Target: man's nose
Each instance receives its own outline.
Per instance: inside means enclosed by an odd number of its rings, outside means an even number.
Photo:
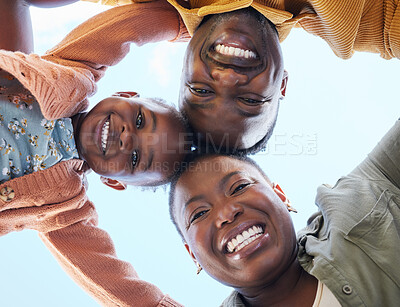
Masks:
[[[221,68],[213,68],[211,75],[214,80],[218,82],[220,86],[228,87],[232,87],[238,85],[242,85],[248,82],[248,77],[247,75],[238,73],[234,70],[230,68],[223,69]]]
[[[243,208],[239,203],[235,202],[230,202],[228,201],[221,205],[217,212],[216,225],[219,228],[223,227],[226,223],[227,224],[234,222],[237,217],[241,214],[243,213]]]

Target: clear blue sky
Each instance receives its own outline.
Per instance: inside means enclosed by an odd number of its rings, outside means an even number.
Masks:
[[[293,215],[296,229],[303,227],[309,215],[315,211],[314,199],[317,186],[322,183],[334,184],[338,178],[352,170],[366,155],[400,115],[400,60],[385,61],[375,54],[356,54],[350,61],[339,60],[322,40],[296,29],[282,45],[289,77],[286,99],[282,102],[277,127],[266,152],[254,156],[273,181],[278,181],[300,213]],[[196,269],[169,220],[167,204],[168,189],[161,188],[156,192],[132,188],[124,192],[115,192],[102,186],[97,175],[91,174],[89,178],[89,195],[96,205],[100,219],[100,227],[108,231],[114,240],[119,257],[132,263],[142,278],[155,284],[166,293],[187,306],[217,306],[232,290],[217,283],[203,272],[197,277]],[[0,238],[0,306],[60,307],[75,306],[99,306],[96,302],[76,285],[60,268],[33,231],[17,232]],[[91,100],[92,104],[116,91],[127,90],[139,91],[143,96],[163,97],[174,104],[177,100],[181,65],[185,44],[162,43],[138,48],[133,46],[131,54],[118,65],[108,71],[106,77],[99,82],[99,91]],[[59,41],[70,29],[102,9],[100,5],[88,3],[78,3],[68,7],[56,9],[32,9],[37,54],[42,53]]]

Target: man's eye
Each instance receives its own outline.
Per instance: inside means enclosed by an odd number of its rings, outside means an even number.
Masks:
[[[131,159],[133,168],[135,168],[136,167],[138,163],[139,157],[137,150],[134,150],[132,154],[132,155]]]
[[[191,92],[196,95],[205,95],[212,94],[213,92],[209,90],[200,88],[190,87],[189,87]]]
[[[190,223],[191,224],[196,220],[208,212],[210,210],[202,210],[198,212],[191,218]]]
[[[248,98],[244,98],[242,97],[238,99],[242,100],[245,103],[249,105],[258,105],[262,104],[266,102],[266,100],[259,100]]]
[[[236,186],[233,190],[231,194],[231,196],[241,191],[251,184],[250,182],[246,183],[243,183]]]
[[[139,129],[142,127],[143,121],[143,116],[141,112],[139,110],[139,114],[137,115],[136,122],[136,128]]]

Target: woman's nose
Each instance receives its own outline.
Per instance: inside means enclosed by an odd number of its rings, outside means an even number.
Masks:
[[[243,74],[238,73],[234,70],[230,68],[222,69],[224,68],[213,68],[211,75],[214,80],[218,82],[220,86],[229,87],[233,87],[237,85],[242,85],[248,82],[248,76]]]
[[[227,224],[234,222],[237,217],[241,214],[243,213],[243,208],[239,203],[235,202],[225,202],[227,203],[222,204],[217,213],[216,225],[219,229],[220,228]]]

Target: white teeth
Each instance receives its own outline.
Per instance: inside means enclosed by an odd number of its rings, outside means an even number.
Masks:
[[[256,53],[250,50],[245,50],[243,49],[230,46],[225,46],[221,44],[217,44],[219,45],[216,45],[215,50],[216,51],[219,53],[226,55],[239,57],[250,58],[254,59],[257,57]]]
[[[238,251],[247,245],[252,242],[263,234],[263,230],[262,227],[258,226],[253,226],[239,234],[234,238],[227,243],[227,250],[230,254],[231,253]]]
[[[233,248],[239,244],[236,238],[233,238],[235,239],[231,239],[233,240],[231,241],[234,246],[233,247]]]
[[[109,119],[107,119],[104,124],[102,128],[101,135],[101,144],[103,152],[105,152],[107,145],[108,136],[109,132]]]

